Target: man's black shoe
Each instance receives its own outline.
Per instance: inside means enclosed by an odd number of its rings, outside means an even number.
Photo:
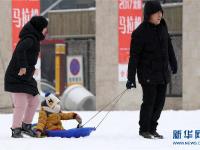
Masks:
[[[149,133],[152,135],[153,135],[154,138],[163,139],[164,138],[163,135],[161,135],[155,131]]]
[[[153,135],[151,133],[147,132],[139,132],[139,135],[143,137],[143,138],[152,139],[153,139]]]

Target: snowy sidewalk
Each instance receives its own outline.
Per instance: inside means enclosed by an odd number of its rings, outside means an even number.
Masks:
[[[65,138],[31,138],[27,137],[22,139],[14,139],[10,137],[11,135],[10,127],[11,125],[12,115],[8,114],[0,114],[0,128],[1,126],[0,135],[0,150],[175,150],[200,150],[200,138],[194,133],[198,130],[200,130],[200,111],[165,111],[163,112],[159,121],[159,125],[158,132],[164,135],[165,139],[162,140],[158,139],[153,139],[153,140],[141,138],[138,134],[138,125],[139,111],[113,111],[109,115],[99,127],[96,131],[92,132],[90,136],[83,138],[73,138],[69,139]],[[89,118],[97,112],[78,112],[83,119],[83,124]],[[63,121],[63,124],[66,130],[67,129],[76,127],[77,123],[74,121]],[[96,126],[99,121],[103,115],[107,112],[104,112],[89,124],[86,126],[92,127]],[[178,139],[173,139],[173,130],[180,131],[182,132],[176,135]],[[37,122],[38,114],[36,114],[34,118],[34,122]],[[173,142],[184,142],[181,144],[173,145]],[[191,134],[188,131],[188,138],[183,136],[187,136],[187,131],[192,130]]]

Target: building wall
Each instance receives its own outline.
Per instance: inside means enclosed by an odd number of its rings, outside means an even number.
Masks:
[[[11,45],[12,47],[11,41],[12,43],[11,28],[11,0],[2,0],[4,1],[0,1],[0,15],[1,13],[0,22],[0,31],[1,29],[0,36],[0,111],[6,112],[8,108],[10,108],[12,107],[10,95],[8,93],[4,92],[4,79],[5,69],[6,69],[10,59],[11,59],[12,50]]]
[[[93,50],[89,50],[89,54],[93,53],[90,58],[92,57],[89,69],[87,63],[85,63],[85,70],[89,70],[89,80],[86,79],[85,86],[94,94],[96,93],[97,99],[97,107],[103,105],[117,94],[119,94],[125,87],[125,82],[118,82],[118,78],[117,74],[118,70],[118,29],[118,6],[116,0],[96,0],[96,9],[88,10],[87,9],[82,11],[78,10],[70,10],[52,11],[48,14],[50,22],[49,27],[49,32],[51,37],[56,38],[68,38],[66,39],[74,38],[73,40],[69,40],[69,48],[74,49],[70,54],[75,54],[82,49],[83,51],[87,51],[84,44],[80,44],[76,38],[86,38],[95,35],[97,43],[96,44],[96,63],[95,60]],[[182,5],[177,5],[170,7],[165,5],[164,10],[165,19],[166,19],[170,33],[176,33],[180,34],[182,31]],[[141,88],[138,83],[138,88],[133,92],[131,91],[123,97],[125,102],[120,104],[117,107],[117,109],[139,109],[141,101]],[[177,105],[181,103],[181,98],[177,98],[176,102],[174,100],[174,98],[167,98],[170,99],[167,101],[166,108],[171,108],[178,109],[181,107]],[[182,71],[180,68],[178,75],[172,78],[180,77],[176,81],[181,81]],[[95,82],[94,78],[95,74],[94,68],[91,67],[96,64],[96,92],[95,91]],[[173,107],[172,103],[176,103]],[[173,42],[178,43],[177,40]],[[181,50],[178,51],[182,52]]]
[[[83,57],[83,71],[84,85],[91,93],[95,95],[96,90],[95,89],[95,39],[93,38],[87,38],[83,39],[66,39],[62,41],[65,41],[67,48],[67,55],[71,56],[72,55],[82,55]],[[42,80],[47,80],[50,84],[54,85],[55,83],[55,44],[45,44],[41,46],[41,67],[42,73],[41,71]],[[68,79],[64,79],[65,81]]]
[[[199,109],[200,107],[200,78],[200,67],[199,69],[200,63],[200,44],[199,40],[200,30],[200,17],[199,13],[200,7],[200,1],[196,0],[184,0],[183,3],[183,67],[183,109]]]
[[[63,0],[63,1],[58,4],[58,5],[53,8],[54,9],[58,10],[61,9],[79,9],[88,8],[95,7],[95,0]],[[42,12],[48,8],[48,7],[54,3],[55,3],[55,0],[40,0],[41,9],[41,13]]]
[[[49,34],[51,38],[53,38],[64,39],[68,44],[68,55],[82,55],[83,57],[84,82],[84,86],[89,90],[95,95],[96,90],[95,89],[95,8],[91,8],[93,9],[83,9],[67,10],[63,10],[49,11],[48,16],[50,21],[49,26]]]
[[[117,21],[118,15],[118,9],[117,5],[116,0],[96,0],[96,87],[97,105],[97,109],[109,101],[122,92],[125,88],[125,82],[118,82],[118,43],[115,41],[118,41]],[[198,42],[198,39],[200,31],[200,16],[199,18],[200,2],[197,0],[184,0],[183,3],[183,49],[183,98],[167,98],[165,108],[174,109],[200,109],[200,96],[199,92],[200,86],[200,73],[199,69],[200,63],[200,42]],[[6,108],[11,107],[11,100],[9,94],[4,92],[3,81],[5,68],[6,68],[11,57],[12,50],[11,49],[11,0],[0,1],[0,7],[1,15],[5,15],[0,18],[0,28],[4,28],[0,34],[0,97],[0,110],[2,110],[1,108]],[[137,83],[137,89],[131,90],[124,95],[119,103],[115,109],[128,110],[132,110],[139,109],[141,102],[141,98],[142,94],[140,85]]]
[[[96,0],[96,99],[97,109],[101,107],[110,101],[124,90],[125,90],[125,82],[119,82],[118,79],[118,20],[118,5],[116,0]],[[117,110],[135,110],[139,109],[142,101],[142,92],[141,87],[139,83],[137,83],[137,88],[128,91],[121,99],[121,100],[115,108]],[[166,20],[169,25],[169,30],[173,33],[180,33],[182,30],[182,6],[180,6],[175,10],[168,8],[164,8]],[[165,109],[182,109],[182,97],[173,98],[175,97],[167,97],[166,102]],[[167,11],[175,13],[173,15],[168,13]],[[175,26],[174,21],[177,20],[177,24]],[[179,17],[178,20],[174,18]],[[171,15],[172,19],[168,16]]]
[[[94,37],[95,35],[95,9],[86,9],[84,10],[59,10],[61,11],[55,10],[51,11],[48,13],[48,17],[50,21],[48,28],[49,29],[49,33],[52,38],[63,38],[82,37]]]
[[[118,26],[118,5],[116,0],[96,0],[96,101],[97,109],[101,107],[110,101],[119,94],[125,89],[125,82],[118,82]],[[138,109],[140,105],[138,105],[141,101],[139,97],[141,97],[141,89],[138,84],[138,88],[126,93],[118,104],[115,109],[124,109],[129,110]]]
[[[165,4],[167,5],[163,5],[164,17],[168,25],[168,30],[169,28],[170,33],[182,33],[182,5],[180,4],[175,4],[177,5],[173,4],[175,5]]]

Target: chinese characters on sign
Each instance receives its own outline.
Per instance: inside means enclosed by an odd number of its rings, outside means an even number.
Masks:
[[[119,0],[119,9],[131,9],[140,10],[142,8],[142,4],[141,0]]]
[[[21,8],[13,8],[13,24],[14,24],[16,28],[20,28],[20,29],[30,20],[32,16],[39,15],[39,11],[38,9],[30,8],[32,9],[25,8],[19,9]]]
[[[173,139],[177,139],[175,140],[182,139],[200,139],[200,130],[173,130]]]
[[[18,38],[19,33],[22,27],[30,20],[32,16],[39,15],[40,13],[40,0],[12,0],[12,35],[13,39],[12,44],[13,49],[15,48],[16,44],[17,43],[19,39]]]
[[[120,24],[119,29],[121,34],[131,34],[134,29],[141,23],[141,17],[136,17],[138,16],[132,17],[134,16],[130,16],[124,17],[126,16],[121,16],[119,19],[119,26]]]
[[[118,71],[119,81],[126,81],[127,79],[127,73],[129,54],[130,44],[131,34],[140,24],[142,21],[142,0],[118,0],[118,42],[119,46],[118,51],[119,67]]]

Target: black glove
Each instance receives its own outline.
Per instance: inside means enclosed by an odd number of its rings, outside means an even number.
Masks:
[[[135,81],[130,81],[128,80],[126,84],[126,87],[127,89],[136,88],[136,84]]]

